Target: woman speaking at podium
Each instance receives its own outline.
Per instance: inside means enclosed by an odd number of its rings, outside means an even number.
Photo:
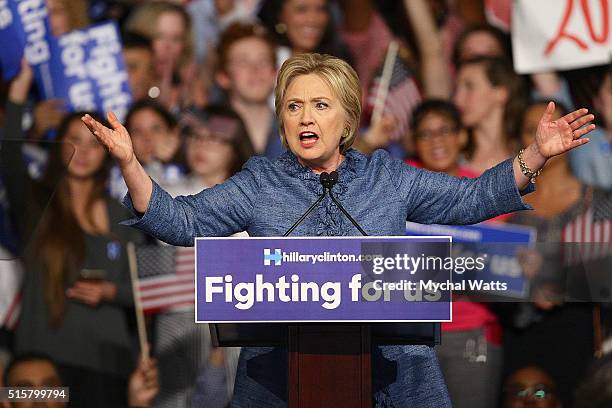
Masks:
[[[129,190],[124,202],[136,215],[127,223],[172,245],[193,246],[195,236],[227,236],[245,230],[252,236],[282,236],[324,190],[318,179],[322,172],[338,172],[338,181],[334,188],[335,197],[369,235],[404,236],[406,220],[427,224],[472,224],[506,213],[530,208],[521,201],[521,195],[532,191],[535,179],[548,159],[588,142],[583,136],[596,126],[588,123],[595,118],[582,108],[552,122],[554,104],[550,103],[540,121],[533,143],[513,159],[509,159],[488,170],[476,179],[460,179],[411,167],[379,150],[368,157],[351,148],[355,138],[361,112],[361,88],[356,73],[345,61],[327,55],[302,54],[285,61],[278,74],[275,105],[282,141],[288,151],[274,162],[260,156],[251,158],[240,172],[223,183],[194,195],[173,198],[149,178],[134,154],[129,134],[111,112],[108,116],[112,128],[107,128],[88,115],[82,120],[117,161]],[[381,346],[380,355],[398,368],[393,372],[374,372],[373,394],[376,406],[411,407],[450,407],[450,400],[433,350],[426,346]],[[262,359],[265,354],[278,355],[272,348],[244,348],[240,359],[232,406],[267,407],[285,406],[286,390],[280,385],[287,369],[280,363],[261,366],[261,361],[274,361],[274,358]],[[360,234],[327,195],[317,210],[292,232],[298,236],[348,236]],[[260,362],[248,368],[249,362],[255,358]],[[378,364],[373,360],[374,371]]]

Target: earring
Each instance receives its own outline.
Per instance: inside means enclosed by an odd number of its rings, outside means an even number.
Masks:
[[[285,34],[287,30],[287,28],[286,24],[282,23],[277,23],[275,26],[275,31],[279,34]]]

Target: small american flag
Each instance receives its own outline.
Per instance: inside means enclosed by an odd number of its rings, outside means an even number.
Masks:
[[[395,132],[391,136],[391,140],[396,141],[400,140],[408,131],[412,112],[417,105],[421,102],[422,98],[420,90],[408,64],[402,56],[404,53],[400,45],[400,51],[394,62],[387,96],[384,102],[383,116],[387,115],[394,117],[396,124]],[[366,102],[365,110],[367,115],[372,112],[376,103],[376,98],[381,83],[382,67],[381,70],[376,76],[372,82]]]
[[[136,255],[138,268],[140,296],[144,313],[148,314],[170,310],[188,310],[194,307],[195,295],[195,253],[193,247],[155,246],[150,245],[136,248]]]
[[[585,210],[573,220],[565,225],[562,232],[562,243],[579,243],[583,245],[566,245],[564,253],[564,261],[567,265],[571,265],[581,262],[587,262],[612,256],[612,192],[596,191],[588,193],[587,199],[590,203]]]

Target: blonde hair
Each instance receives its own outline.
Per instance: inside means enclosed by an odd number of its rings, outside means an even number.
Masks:
[[[345,132],[340,141],[340,153],[344,154],[353,144],[359,124],[362,107],[361,102],[361,86],[357,75],[353,68],[346,62],[338,58],[329,55],[314,53],[304,53],[290,58],[283,63],[277,77],[277,84],[275,90],[275,109],[279,124],[281,139],[284,146],[288,148],[286,137],[284,133],[284,123],[282,114],[286,90],[294,79],[302,75],[315,74],[328,84],[334,94],[338,97],[347,117],[347,122],[345,126]]]
[[[185,23],[184,46],[183,52],[178,65],[182,66],[191,59],[193,52],[192,24],[190,15],[185,10],[182,6],[166,1],[159,1],[150,1],[139,6],[130,14],[126,24],[126,30],[132,32],[142,35],[153,41],[156,35],[157,22],[160,16],[165,13],[176,13],[182,16]]]

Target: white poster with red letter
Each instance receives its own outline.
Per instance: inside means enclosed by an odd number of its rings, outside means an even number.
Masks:
[[[530,73],[579,68],[609,63],[612,49],[612,36],[610,24],[612,19],[611,0],[514,0],[512,18],[512,36],[515,70],[520,73]]]

